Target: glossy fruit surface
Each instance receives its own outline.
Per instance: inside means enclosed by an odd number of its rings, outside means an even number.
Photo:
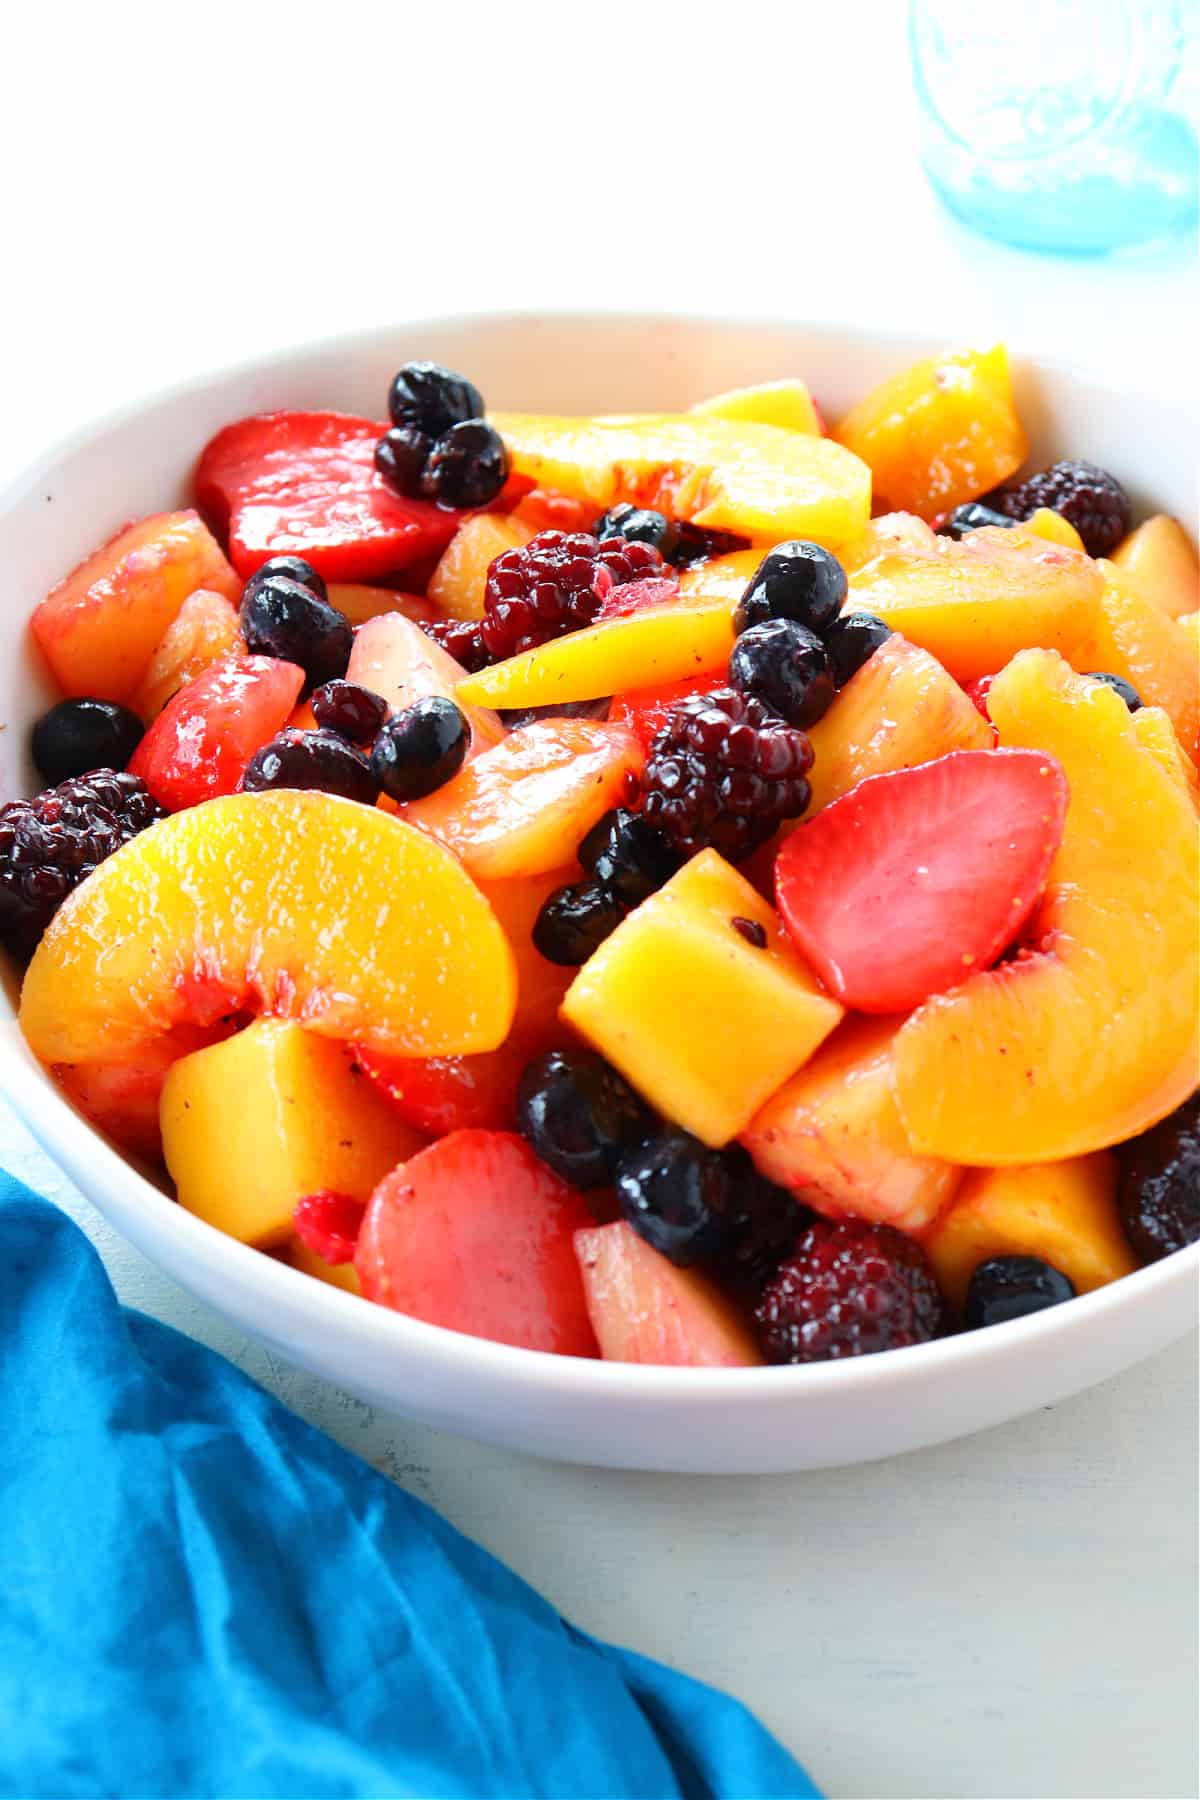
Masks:
[[[487,570],[496,557],[526,544],[534,534],[530,526],[511,516],[481,513],[464,520],[447,546],[429,583],[429,598],[450,617],[465,620],[483,619]]]
[[[248,649],[253,653],[272,656],[301,665],[310,683],[320,684],[343,676],[354,641],[353,628],[344,616],[305,585],[282,577],[248,584],[239,611],[240,628]]]
[[[239,632],[238,611],[231,601],[214,589],[197,589],[186,598],[158,644],[131,700],[131,706],[149,725],[178,691],[215,664],[246,649]]]
[[[1103,588],[1091,635],[1073,650],[1068,660],[1082,672],[1101,670],[1120,676],[1132,686],[1145,705],[1161,706],[1170,718],[1180,744],[1193,760],[1200,756],[1200,660],[1182,625],[1149,599],[1112,564],[1102,561]]]
[[[593,1052],[554,1050],[532,1060],[522,1073],[517,1099],[520,1129],[542,1160],[566,1180],[583,1189],[611,1186],[621,1154],[649,1130],[651,1116],[641,1099],[615,1070]]]
[[[1075,1288],[1069,1278],[1040,1258],[1021,1256],[992,1257],[978,1265],[971,1275],[964,1307],[964,1324],[967,1329],[986,1328],[1041,1311],[1075,1298]]]
[[[302,668],[267,656],[232,657],[210,667],[176,694],[150,727],[130,762],[131,771],[141,777],[157,801],[174,813],[236,790],[254,753],[275,736],[290,715],[305,681]]]
[[[260,792],[278,788],[311,790],[340,795],[365,805],[373,805],[378,797],[378,785],[366,756],[340,735],[324,729],[306,730],[284,729],[253,755],[242,777],[242,791]]]
[[[1195,611],[1200,604],[1200,565],[1195,547],[1178,520],[1168,515],[1160,514],[1151,517],[1129,534],[1112,554],[1112,561],[1121,570],[1126,581],[1162,611],[1175,618]]]
[[[122,770],[142,737],[142,722],[136,713],[118,703],[87,698],[62,700],[36,720],[31,735],[31,754],[39,774],[49,786],[100,768]]]
[[[846,598],[847,580],[843,565],[818,543],[796,540],[780,544],[770,550],[756,569],[740,599],[735,615],[735,629],[739,634],[753,626],[775,619],[790,619],[819,635],[835,620]]]
[[[689,1367],[750,1367],[762,1363],[752,1333],[729,1299],[701,1272],[676,1268],[646,1243],[624,1222],[577,1231],[574,1244],[584,1284],[589,1316],[605,1360]]]
[[[488,707],[464,705],[457,689],[464,676],[463,668],[413,621],[396,612],[374,617],[357,630],[345,678],[382,696],[392,713],[400,713],[420,699],[433,695],[453,700],[462,708],[472,730],[471,755],[476,755],[500,742],[506,734],[497,714]]]
[[[453,700],[437,695],[427,695],[393,716],[380,729],[371,752],[370,769],[375,783],[393,800],[400,804],[431,795],[453,778],[463,766],[472,738],[467,719]]]
[[[691,409],[693,413],[730,420],[766,424],[818,436],[822,435],[821,423],[807,385],[797,378],[787,378],[725,391],[696,404]]]

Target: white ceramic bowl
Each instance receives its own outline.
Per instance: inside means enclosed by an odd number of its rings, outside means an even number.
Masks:
[[[12,984],[0,998],[0,1084],[46,1150],[123,1234],[185,1287],[289,1358],[379,1407],[469,1436],[571,1461],[663,1470],[749,1473],[815,1468],[880,1458],[990,1426],[1066,1397],[1124,1368],[1183,1334],[1195,1320],[1200,1245],[1067,1306],[997,1329],[838,1365],[754,1370],[678,1370],[557,1358],[451,1333],[367,1304],[238,1244],[183,1211],[111,1149],[70,1107],[27,1051],[14,1019]],[[244,414],[275,407],[337,407],[379,416],[392,371],[407,358],[430,356],[467,370],[496,407],[572,411],[682,408],[711,391],[786,374],[802,374],[834,417],[882,376],[939,344],[810,326],[636,316],[476,316],[421,322],[317,345],[191,383],[85,432],[39,464],[0,498],[0,560],[6,592],[0,634],[0,797],[34,789],[26,752],[29,724],[52,696],[28,649],[24,623],[35,603],[79,558],[128,518],[185,502],[194,457],[214,429]],[[1032,433],[1034,458],[1078,453],[1114,469],[1139,502],[1193,518],[1196,504],[1193,422],[1173,402],[1065,369],[1018,365],[1022,413]]]

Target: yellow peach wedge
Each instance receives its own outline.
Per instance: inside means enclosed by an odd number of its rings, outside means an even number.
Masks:
[[[1200,564],[1195,547],[1179,521],[1168,515],[1159,514],[1150,518],[1128,535],[1114,553],[1112,560],[1128,582],[1161,611],[1174,618],[1195,612],[1200,603]]]
[[[429,597],[444,614],[462,620],[483,619],[486,578],[492,560],[509,550],[522,547],[534,534],[530,526],[510,516],[482,513],[469,516],[460,526],[444,552],[429,582]]]
[[[1146,705],[1161,706],[1171,719],[1177,738],[1188,755],[1194,759],[1200,750],[1200,665],[1186,628],[1151,600],[1114,563],[1102,560],[1098,565],[1103,577],[1103,587],[1092,633],[1069,657],[1074,667],[1084,672],[1100,670],[1128,679]]]
[[[817,436],[822,435],[821,423],[807,384],[798,378],[785,378],[722,392],[694,405],[690,410],[695,414],[738,421],[766,424]]]

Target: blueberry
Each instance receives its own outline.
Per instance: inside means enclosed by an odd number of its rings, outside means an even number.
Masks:
[[[788,618],[820,635],[839,614],[849,586],[843,568],[831,554],[815,543],[799,540],[782,543],[766,555],[744,593],[735,616],[735,631],[739,633],[770,618]]]
[[[343,614],[311,590],[290,578],[272,576],[256,585],[250,584],[243,594],[240,612],[241,630],[249,651],[290,661],[302,667],[310,683],[321,684],[344,675],[353,644],[353,629]]]
[[[1140,1259],[1154,1261],[1200,1240],[1200,1091],[1146,1133],[1121,1145],[1117,1152],[1120,1171],[1117,1194],[1118,1208],[1127,1238]]]
[[[387,718],[388,704],[382,697],[368,689],[342,679],[336,679],[315,690],[311,697],[311,706],[317,726],[334,732],[352,743],[369,746]]]
[[[738,1210],[735,1189],[741,1172],[736,1159],[710,1148],[681,1128],[665,1127],[622,1156],[616,1172],[616,1190],[624,1218],[650,1245],[679,1267],[713,1259],[728,1247],[735,1233]]]
[[[366,757],[335,732],[319,729],[312,732],[286,727],[256,753],[246,768],[242,784],[246,791],[255,792],[278,788],[318,790],[373,806],[378,796],[378,786]]]
[[[892,635],[891,628],[882,620],[868,613],[848,613],[833,621],[824,634],[824,640],[836,686],[840,689],[867,662],[878,648]]]
[[[1141,709],[1143,703],[1135,688],[1124,678],[1110,672],[1089,671],[1089,678],[1105,684],[1114,690],[1122,699],[1131,713]]]
[[[788,724],[801,729],[815,723],[825,714],[835,695],[835,682],[825,645],[813,631],[789,618],[770,618],[745,630],[737,639],[728,665],[731,684],[739,691],[759,699]]]
[[[964,1323],[967,1329],[975,1329],[1003,1323],[1062,1303],[1075,1297],[1075,1286],[1063,1273],[1039,1258],[1019,1255],[1006,1255],[988,1259],[976,1267],[969,1281],[964,1311]]]
[[[413,426],[401,426],[388,431],[376,444],[374,454],[375,469],[387,485],[402,496],[415,499],[421,492],[421,481],[434,443],[433,439]]]
[[[495,428],[480,418],[470,418],[452,426],[436,440],[421,475],[420,491],[424,498],[449,506],[466,508],[486,505],[497,496],[509,475],[509,459],[507,449]]]
[[[371,754],[371,769],[380,788],[393,799],[401,803],[423,797],[439,789],[457,773],[464,762],[470,742],[470,728],[456,703],[441,696],[426,696],[389,719],[377,735]]]
[[[955,508],[938,527],[938,533],[959,541],[974,530],[987,526],[1009,528],[1015,524],[1016,520],[978,501],[963,504]]]
[[[455,424],[484,416],[484,402],[479,390],[463,376],[435,362],[418,361],[405,364],[394,377],[389,391],[388,408],[393,425],[397,427],[411,426],[431,438],[439,437]]]
[[[138,715],[125,706],[104,699],[76,698],[59,702],[40,717],[32,728],[32,757],[38,771],[48,784],[55,785],[101,768],[123,770],[143,736],[143,724]]]
[[[248,578],[243,594],[243,601],[248,591],[276,577],[297,582],[323,601],[329,599],[325,581],[307,560],[297,556],[283,555],[268,559]]]
[[[578,861],[604,891],[626,908],[632,908],[663,886],[680,865],[680,858],[665,838],[640,816],[623,809],[614,809],[603,816],[584,837],[578,848]]]
[[[679,547],[680,533],[679,526],[658,511],[635,507],[628,503],[621,503],[612,508],[598,519],[592,529],[597,540],[620,538],[625,541],[646,543],[657,549],[665,562],[671,563]]]
[[[552,1051],[532,1061],[523,1072],[517,1092],[518,1125],[540,1158],[566,1180],[583,1189],[609,1186],[622,1150],[643,1137],[651,1122],[649,1111],[630,1085],[600,1056],[588,1051]]]
[[[561,966],[581,966],[621,923],[626,910],[595,881],[564,886],[550,894],[539,911],[532,930],[532,941],[536,950],[549,961]]]

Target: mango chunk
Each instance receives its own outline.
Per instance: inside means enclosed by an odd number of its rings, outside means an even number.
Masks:
[[[239,1241],[260,1246],[282,1243],[290,1237],[295,1204],[305,1195],[326,1187],[365,1200],[382,1177],[420,1148],[424,1140],[396,1115],[356,1066],[349,1047],[318,1037],[293,1022],[263,1018],[233,1037],[176,1061],[164,1083],[160,1112],[164,1156],[182,1206]]]
[[[691,407],[691,413],[730,420],[765,424],[817,436],[823,435],[820,419],[806,383],[798,378],[786,378],[721,392]]]
[[[1082,1294],[1130,1273],[1138,1265],[1121,1231],[1115,1200],[1117,1168],[1115,1157],[1103,1151],[1054,1163],[969,1171],[955,1199],[922,1239],[944,1293],[961,1311],[971,1273],[980,1262],[1001,1255],[1037,1256],[1065,1274]]]
[[[1114,553],[1112,560],[1129,584],[1160,610],[1173,618],[1194,612],[1200,604],[1200,564],[1195,547],[1179,521],[1168,515],[1159,514],[1150,518],[1128,535]]]
[[[809,1058],[842,1017],[842,1008],[825,994],[789,942],[772,907],[717,853],[708,849],[686,864],[661,890],[637,907],[582,967],[563,1001],[562,1016],[613,1063],[661,1113],[711,1146],[721,1146],[744,1129],[769,1095]],[[760,924],[768,940],[762,949],[744,938],[734,920]]]
[[[858,457],[830,439],[772,425],[697,414],[667,415],[642,414],[589,418],[509,413],[496,415],[492,421],[509,447],[513,469],[537,484],[592,503],[599,513],[621,500],[654,508],[674,518],[768,542],[805,537],[833,549],[860,533],[870,512],[870,471]]]
[[[1015,472],[1027,453],[1027,441],[1015,410],[1007,351],[1000,343],[986,351],[952,351],[920,361],[883,382],[862,399],[838,424],[832,436],[869,464],[877,496],[894,509],[912,512],[928,520],[984,494]]]

